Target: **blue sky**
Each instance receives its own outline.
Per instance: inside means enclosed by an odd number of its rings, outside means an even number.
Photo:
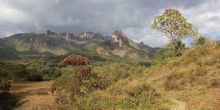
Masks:
[[[218,31],[210,31],[202,34],[210,36],[213,40],[220,40],[220,32]]]
[[[150,28],[152,20],[154,19],[154,17],[159,15],[167,8],[174,8],[179,9],[184,16],[195,26],[197,27],[199,32],[202,33],[207,34],[217,39],[220,35],[220,0],[157,0],[155,3],[155,0],[0,0],[0,37],[6,37],[16,33],[31,32],[41,33],[46,31],[48,29],[58,32],[77,32],[94,31],[92,32],[100,31],[106,34],[110,35],[113,31],[118,30],[122,30],[131,39],[137,42],[143,41],[144,43],[154,47],[160,47],[165,45],[168,43],[168,39],[161,33],[154,30]]]

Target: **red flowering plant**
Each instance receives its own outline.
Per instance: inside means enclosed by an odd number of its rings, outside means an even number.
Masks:
[[[52,90],[56,92],[58,94],[57,98],[57,102],[61,104],[72,104],[76,102],[81,97],[85,96],[89,93],[98,88],[99,88],[99,81],[97,75],[93,72],[91,67],[89,64],[89,59],[84,57],[73,55],[72,55],[65,58],[61,61],[61,64],[67,66],[62,69],[62,75],[58,78],[57,78],[52,86]]]
[[[69,56],[65,58],[61,61],[61,64],[68,65],[88,65],[90,62],[88,58],[75,55],[70,55],[72,56]]]

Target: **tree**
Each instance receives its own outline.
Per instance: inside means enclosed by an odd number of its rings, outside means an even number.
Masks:
[[[197,31],[195,27],[185,19],[181,13],[178,10],[174,9],[166,9],[164,13],[161,15],[156,17],[153,22],[152,24],[152,28],[157,30],[163,33],[170,39],[170,43],[175,46],[181,39],[182,38],[187,36],[196,37],[197,37]]]

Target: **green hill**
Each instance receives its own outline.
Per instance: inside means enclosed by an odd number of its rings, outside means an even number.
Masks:
[[[16,50],[12,47],[9,46],[4,43],[5,41],[4,40],[0,40],[0,58],[4,58],[3,59],[7,58],[11,59],[18,58],[18,56]]]
[[[111,57],[116,56],[120,58],[133,58],[131,59],[147,58],[152,55],[152,53],[157,49],[152,48],[141,43],[141,44],[136,43],[130,40],[125,36],[124,37],[129,41],[123,48],[115,46],[117,43],[112,42],[112,38],[108,36],[106,36],[100,33],[85,32],[83,33],[57,33],[49,31],[47,33],[43,34],[30,33],[26,33],[16,34],[9,37],[0,39],[1,41],[1,45],[0,49],[5,52],[4,53],[0,53],[1,58],[15,55],[20,57],[35,56],[61,55],[65,55],[71,53],[77,53],[90,54],[102,56]],[[115,47],[113,48],[108,48],[110,47]]]

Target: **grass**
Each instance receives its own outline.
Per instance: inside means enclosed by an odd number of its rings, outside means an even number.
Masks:
[[[53,86],[55,86],[58,94],[57,101],[60,109],[65,110],[71,109],[88,110],[104,110],[102,109],[111,110],[166,110],[170,109],[177,104],[184,104],[181,106],[193,110],[209,110],[220,109],[220,56],[220,44],[211,44],[197,45],[190,49],[184,51],[180,57],[171,57],[162,61],[155,65],[149,67],[138,64],[138,61],[130,62],[125,59],[112,59],[98,56],[98,58],[94,52],[90,56],[92,60],[90,65],[83,66],[92,68],[92,70],[85,74],[80,74],[76,71],[77,65],[69,65],[63,67],[57,64],[53,65],[59,61],[52,62],[48,61],[44,62],[37,60],[28,61],[22,63],[27,64],[32,68],[25,68],[31,72],[39,71],[40,72],[45,73],[44,79],[53,78],[54,74],[53,74],[56,69],[60,69],[57,74],[61,71],[61,76],[55,82]],[[86,57],[89,53],[85,53]],[[97,59],[101,59],[98,62]]]
[[[186,102],[189,109],[192,110],[212,110],[220,107],[218,103],[220,99],[220,94],[216,91],[219,91],[220,83],[219,84],[220,76],[219,60],[220,50],[220,46],[217,44],[208,44],[196,46],[191,49],[185,51],[181,57],[172,59],[168,61],[161,66],[157,67],[149,72],[148,75],[146,73],[146,80],[148,79],[150,85],[154,87],[161,94],[166,97],[174,98]]]
[[[59,108],[62,109],[71,109],[73,108],[83,110],[96,110],[111,109],[132,110],[136,109],[143,110],[155,110],[160,109],[165,110],[169,108],[170,101],[166,99],[162,96],[153,88],[147,83],[143,80],[137,80],[136,78],[140,75],[146,72],[145,67],[141,66],[133,65],[122,63],[113,63],[109,64],[92,66],[93,71],[87,76],[82,77],[78,77],[77,73],[72,72],[71,67],[63,68],[63,72],[66,72],[59,78],[58,78],[54,84],[56,86],[58,95],[58,101],[60,105]]]
[[[187,50],[183,53],[181,57],[175,57],[165,61],[163,64],[154,66],[150,68],[139,67],[134,65],[116,63],[101,65],[97,65],[93,67],[93,71],[97,76],[100,83],[99,88],[94,89],[81,97],[76,101],[77,103],[72,104],[71,103],[72,107],[76,107],[79,109],[85,110],[89,109],[93,110],[98,109],[112,109],[131,110],[135,109],[144,110],[144,109],[149,110],[170,109],[173,105],[172,100],[176,100],[186,102],[185,106],[191,109],[197,110],[204,109],[210,109],[217,108],[220,106],[218,103],[220,99],[220,93],[218,93],[220,85],[219,81],[220,77],[219,73],[220,71],[219,61],[220,47],[218,44],[210,44],[208,45],[202,45],[196,46],[191,49]],[[215,93],[215,96],[210,94]]]

